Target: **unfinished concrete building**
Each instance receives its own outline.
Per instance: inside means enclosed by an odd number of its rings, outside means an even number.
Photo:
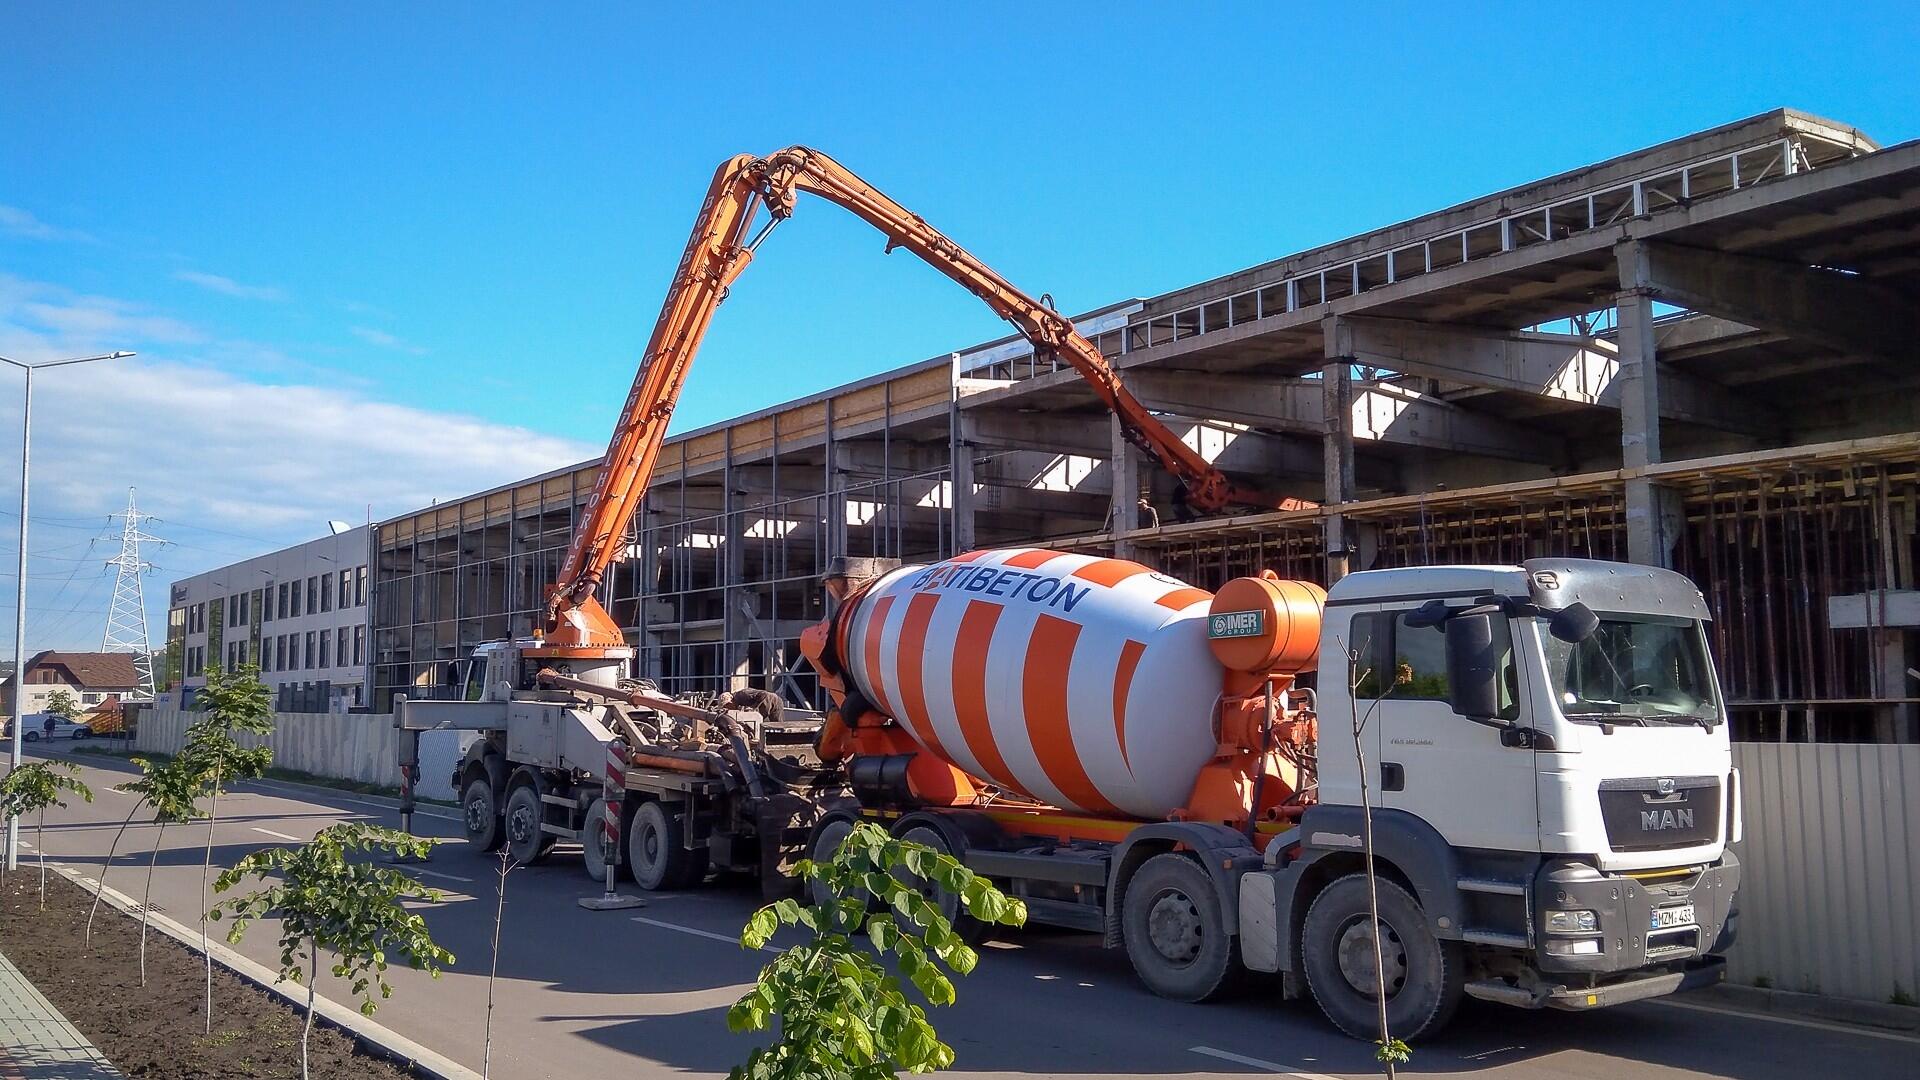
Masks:
[[[982,545],[1033,544],[1125,555],[1205,587],[1260,568],[1323,582],[1349,570],[1420,562],[1496,562],[1555,553],[1662,563],[1691,574],[1707,595],[1738,738],[1920,740],[1913,638],[1920,622],[1914,567],[1920,436],[1914,363],[1920,276],[1920,143],[1882,149],[1852,127],[1784,110],[1709,130],[1162,295],[1103,307],[1077,320],[1139,395],[1236,480],[1320,503],[1320,509],[1189,520],[1175,486],[1128,444],[1077,375],[1013,337],[904,367],[670,439],[606,599],[641,651],[641,671],[674,692],[755,684],[818,704],[794,639],[825,612],[818,577],[835,554],[930,560]],[[589,463],[384,522],[375,531],[374,681],[378,697],[430,692],[444,663],[484,640],[528,632],[596,473]]]

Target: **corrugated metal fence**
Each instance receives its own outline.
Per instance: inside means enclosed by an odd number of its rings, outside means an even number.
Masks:
[[[1734,754],[1743,781],[1744,841],[1735,849],[1743,864],[1739,939],[1729,956],[1730,980],[1744,984],[1765,983],[1779,989],[1882,1002],[1899,994],[1920,996],[1920,855],[1913,846],[1920,838],[1920,745],[1735,743]]]
[[[241,733],[236,740],[247,746],[264,742],[273,748],[275,766],[319,776],[397,788],[400,783],[398,760],[398,732],[389,714],[276,713],[274,731],[264,740]],[[450,776],[472,733],[446,731],[423,733],[420,746],[421,772],[418,793],[421,797],[453,800]],[[184,741],[185,729],[199,714],[170,709],[153,709],[142,715],[135,739],[135,749],[161,753],[176,753]]]

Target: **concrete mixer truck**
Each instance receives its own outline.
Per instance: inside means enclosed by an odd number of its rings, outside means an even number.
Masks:
[[[1205,1000],[1245,971],[1277,973],[1288,996],[1310,995],[1337,1026],[1362,1039],[1377,1036],[1376,988],[1385,980],[1391,1030],[1404,1039],[1437,1030],[1465,996],[1522,1006],[1586,1010],[1717,982],[1734,931],[1740,815],[1724,710],[1706,643],[1704,599],[1685,577],[1659,568],[1570,559],[1363,571],[1329,589],[1267,575],[1233,580],[1211,594],[1132,562],[1038,549],[971,552],[939,563],[829,579],[838,609],[802,641],[834,700],[817,749],[842,767],[854,797],[822,809],[810,845],[823,858],[861,818],[956,856],[1026,902],[1031,920],[1101,934],[1158,995]],[[1381,941],[1369,916],[1363,805],[1371,805]],[[964,923],[955,899],[928,892]]]

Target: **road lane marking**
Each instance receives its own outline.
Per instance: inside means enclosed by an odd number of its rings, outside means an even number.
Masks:
[[[738,936],[731,936],[701,929],[680,925],[640,916],[633,916],[632,921],[660,928],[709,939],[740,947],[741,943]],[[769,946],[763,946],[761,951],[773,952],[778,951]]]
[[[1235,1063],[1295,1078],[1299,1080],[1335,1080],[1326,1074],[1294,1070],[1287,1066],[1258,1058],[1246,1056],[1207,1046],[1196,1046],[1189,1048],[1189,1052]]]
[[[1920,1036],[1788,1016],[1770,1012],[1766,1013],[1667,999],[1663,1004],[1670,1007],[1717,1014],[1764,1022],[1790,1025],[1841,1034],[1854,1035],[1891,1041],[1920,1045]]]
[[[260,827],[252,827],[252,830],[287,842],[296,843],[305,843],[300,838]]]

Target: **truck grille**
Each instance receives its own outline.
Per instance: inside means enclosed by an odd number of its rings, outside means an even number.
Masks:
[[[1710,842],[1718,836],[1721,796],[1719,778],[1710,776],[1624,779],[1603,781],[1598,793],[1604,823],[1611,848],[1616,851],[1641,851],[1688,847]]]

